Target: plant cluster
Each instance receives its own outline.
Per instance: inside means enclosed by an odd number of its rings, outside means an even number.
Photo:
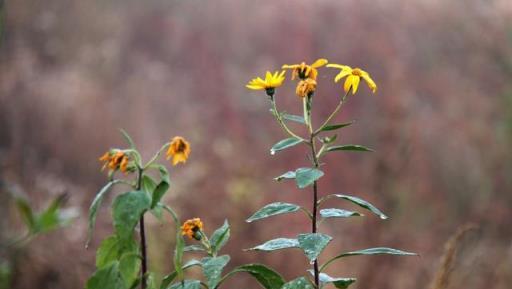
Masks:
[[[262,264],[247,264],[236,267],[228,273],[222,274],[230,259],[230,255],[220,255],[220,251],[230,238],[230,228],[227,221],[209,236],[201,219],[193,218],[182,223],[173,209],[161,201],[171,185],[167,167],[156,161],[165,149],[174,166],[186,162],[190,154],[190,144],[181,137],[175,137],[163,146],[148,162],[144,163],[131,138],[122,130],[129,145],[127,149],[112,148],[100,158],[104,169],[109,168],[109,181],[97,195],[90,208],[90,233],[93,229],[97,212],[102,201],[114,185],[128,186],[127,191],[115,197],[112,206],[112,214],[114,229],[113,235],[103,240],[97,251],[96,260],[97,270],[87,282],[86,289],[126,289],[130,288],[191,289],[217,289],[224,281],[237,273],[249,273],[266,289],[320,289],[329,284],[343,289],[355,282],[356,278],[331,277],[324,272],[333,262],[348,256],[384,254],[401,255],[417,255],[412,253],[390,248],[380,247],[344,252],[320,262],[319,255],[334,238],[318,231],[318,226],[325,219],[359,217],[364,215],[360,212],[324,206],[332,199],[341,199],[354,204],[384,219],[386,215],[369,202],[355,196],[337,193],[324,195],[320,193],[318,181],[325,174],[321,169],[322,159],[327,153],[345,151],[373,151],[365,146],[349,144],[336,144],[340,129],[350,126],[354,122],[332,123],[335,117],[345,103],[348,95],[357,93],[362,78],[373,93],[378,88],[368,73],[362,69],[336,64],[328,64],[327,59],[320,59],[311,64],[283,65],[281,71],[267,72],[264,78],[254,78],[245,86],[254,90],[264,90],[270,101],[271,112],[287,136],[269,149],[272,155],[300,144],[306,147],[311,164],[287,172],[274,179],[278,181],[293,179],[299,189],[312,188],[310,209],[292,203],[276,202],[266,205],[247,219],[248,223],[274,216],[299,211],[303,211],[311,225],[311,231],[299,234],[292,238],[284,237],[270,240],[249,250],[272,251],[289,248],[299,248],[312,266],[300,277],[288,282],[276,271]],[[147,268],[146,239],[144,225],[144,216],[148,211],[160,219],[164,212],[170,213],[176,228],[176,239],[173,260],[174,270],[158,281]],[[339,98],[339,102],[330,115],[316,129],[312,122],[312,111],[320,68],[326,66],[340,70],[334,78],[335,83],[345,78],[343,88],[344,92]],[[276,91],[284,83],[287,70],[291,70],[291,80],[298,80],[295,92],[302,103],[303,115],[294,115],[278,110],[276,102]],[[205,278],[199,279],[187,279],[184,271],[193,267],[200,267]],[[186,252],[203,252],[204,258],[183,261]],[[295,122],[304,126],[305,133],[296,133],[288,126],[288,122]],[[151,176],[151,171],[156,171],[160,174],[158,180]],[[194,244],[186,246],[184,236],[188,237]],[[135,237],[137,229],[140,237]],[[115,175],[119,171],[124,174]]]

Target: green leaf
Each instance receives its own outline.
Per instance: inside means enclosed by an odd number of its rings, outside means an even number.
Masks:
[[[308,259],[312,261],[316,260],[317,258],[323,250],[332,239],[333,238],[328,235],[320,233],[312,233],[308,234],[299,234],[298,239],[299,245],[303,250]]]
[[[168,285],[172,283],[177,276],[178,275],[176,271],[175,271],[170,274],[164,277],[161,284],[160,289],[164,289],[167,288]],[[195,259],[193,259],[189,261],[184,265],[183,264],[182,270],[185,270],[191,267],[196,266],[201,266],[202,264],[201,262]]]
[[[342,124],[327,125],[321,128],[320,131],[328,131],[337,130],[337,129],[345,127],[353,124],[356,121],[349,121],[351,122],[341,123]]]
[[[355,216],[363,216],[363,215],[357,212],[339,209],[334,208],[330,208],[328,209],[324,209],[320,210],[320,215],[324,218],[343,218]]]
[[[334,257],[329,260],[324,264],[321,266],[320,271],[322,271],[330,264],[334,261],[341,258],[350,256],[365,255],[378,255],[385,254],[392,255],[411,256],[415,256],[419,254],[403,251],[391,248],[382,247],[378,247],[376,248],[372,248],[354,251],[343,253]]]
[[[96,253],[96,265],[98,269],[106,266],[113,262],[119,261],[119,269],[124,279],[129,285],[136,279],[140,267],[139,248],[137,243],[131,238],[125,239],[120,239],[117,235],[113,235],[101,241],[102,242]]]
[[[205,248],[199,245],[188,245],[190,246],[185,246],[184,248],[184,252],[201,252],[206,251]]]
[[[371,152],[375,151],[371,149],[361,145],[339,145],[335,146],[327,147],[326,152],[339,151],[367,151]]]
[[[19,196],[17,196],[15,200],[16,200],[16,205],[19,212],[25,224],[30,232],[34,232],[37,231],[36,219],[34,215],[33,211],[27,200],[23,197]]]
[[[321,286],[319,287],[323,287],[326,284],[332,283],[336,288],[340,289],[344,289],[348,288],[349,285],[353,284],[356,280],[356,278],[334,278],[324,273],[320,273],[319,276],[319,281],[321,282]],[[314,271],[312,270],[308,270],[311,274],[312,275],[314,276]]]
[[[123,136],[130,147],[131,149],[135,149],[135,145],[132,139],[129,135],[124,129],[120,129],[120,131],[122,135]]]
[[[285,120],[293,121],[298,123],[305,124],[307,124],[306,123],[303,116],[294,115],[285,113],[281,113],[281,117]]]
[[[143,213],[150,207],[151,201],[147,194],[143,191],[132,191],[120,195],[115,199],[112,207],[113,215],[113,221],[116,232],[121,239],[125,239],[131,237],[134,229]]]
[[[314,287],[310,282],[309,280],[304,277],[300,277],[287,283],[282,286],[282,289],[314,289]]]
[[[72,208],[68,208],[66,213],[63,213],[60,209],[65,200],[67,196],[63,194],[56,197],[50,204],[41,214],[37,216],[37,220],[38,228],[40,232],[47,232],[69,223],[78,213],[73,210]]]
[[[227,220],[226,219],[224,223],[219,229],[215,230],[210,239],[210,242],[215,253],[219,252],[222,247],[226,244],[230,237],[230,228],[229,224]]]
[[[277,203],[272,203],[265,206],[259,210],[246,220],[248,223],[261,219],[276,215],[288,213],[298,211],[300,208],[300,206],[294,204],[279,202],[275,202]]]
[[[319,140],[324,144],[329,144],[334,142],[337,138],[337,134],[335,134],[329,137],[324,137]]]
[[[153,192],[151,204],[151,209],[155,208],[169,188],[170,187],[169,183],[165,181],[161,181],[157,186]]]
[[[113,185],[119,182],[118,180],[115,180],[108,183],[98,192],[90,206],[89,211],[89,217],[88,236],[86,244],[88,245],[91,239],[95,224],[97,213],[98,210],[104,198],[108,192],[109,192]]]
[[[266,242],[265,243],[249,249],[250,250],[267,251],[271,251],[289,248],[299,248],[299,242],[297,239],[283,238],[278,238],[276,239],[270,240]]]
[[[247,264],[237,267],[227,274],[224,277],[221,282],[234,274],[244,272],[248,273],[256,279],[264,289],[281,289],[285,282],[281,275],[270,268],[264,265],[260,264]]]
[[[230,259],[231,258],[227,255],[216,257],[207,257],[202,259],[201,264],[202,262],[203,273],[206,278],[208,287],[212,289],[216,288],[221,279],[222,271],[225,266],[226,266]]]
[[[182,282],[178,282],[173,284],[169,287],[167,288],[172,289],[199,289],[201,288],[200,281],[198,280],[185,280]]]
[[[291,137],[280,141],[273,146],[270,151],[271,154],[273,155],[277,152],[296,145],[302,142],[303,140],[293,137]]]
[[[274,180],[279,181],[283,180],[284,179],[293,179],[297,176],[296,175],[294,171],[289,171],[275,178],[274,179]]]
[[[87,281],[85,289],[106,289],[104,288],[113,289],[126,289],[127,287],[119,269],[119,262],[113,262],[108,266],[100,269],[96,271],[92,277]]]
[[[298,187],[302,189],[312,184],[325,174],[320,170],[313,168],[300,168],[296,170],[295,175],[296,182]]]
[[[157,185],[155,181],[149,176],[147,175],[143,175],[142,178],[141,182],[142,188],[149,196],[152,196],[155,189]]]
[[[355,204],[372,212],[377,215],[382,219],[387,219],[388,217],[377,208],[368,202],[364,200],[357,197],[348,195],[340,194],[329,195],[328,197],[332,196],[338,198],[344,199],[349,201]]]

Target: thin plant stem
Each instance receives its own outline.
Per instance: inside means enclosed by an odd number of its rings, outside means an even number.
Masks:
[[[280,114],[277,109],[276,103],[274,97],[271,97],[270,100],[272,106],[273,112],[276,118],[283,129],[286,132],[291,136],[301,140],[304,141],[306,141],[304,139],[296,134],[290,130],[284,122]]]
[[[345,102],[346,98],[348,95],[350,91],[349,89],[345,94],[340,100],[340,101],[333,112],[332,112],[324,122],[313,134],[315,137],[319,132],[320,134],[321,129],[327,125],[337,113]]]
[[[313,208],[312,217],[312,234],[317,233],[317,218],[318,212],[317,214],[318,205],[317,207],[318,197],[318,185],[317,181],[314,181],[313,186]],[[319,162],[318,162],[316,149],[313,132],[310,136],[310,144],[313,164],[315,168],[319,168]],[[314,271],[314,275],[315,287],[319,289],[319,270],[318,259],[315,259],[313,266]]]
[[[141,250],[141,258],[142,256],[141,265],[141,289],[145,289],[147,285],[146,283],[147,263],[146,239],[145,233],[144,218],[144,213],[143,213],[140,218],[139,223],[140,234]],[[138,171],[137,184],[136,189],[139,190],[141,189],[142,177],[143,169],[139,167],[138,166]]]

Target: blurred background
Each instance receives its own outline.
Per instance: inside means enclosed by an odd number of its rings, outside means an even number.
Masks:
[[[88,206],[107,179],[97,158],[109,148],[126,146],[117,129],[125,128],[147,158],[174,135],[182,135],[192,143],[192,154],[186,165],[170,168],[174,183],[165,201],[177,210],[183,219],[200,216],[210,233],[227,218],[232,225],[232,238],[225,251],[233,255],[229,268],[248,262],[265,262],[290,279],[303,274],[308,262],[299,251],[289,250],[270,254],[241,251],[276,237],[290,237],[310,229],[300,213],[248,224],[243,221],[262,205],[278,200],[308,205],[312,194],[307,190],[297,190],[293,182],[274,183],[273,177],[309,162],[300,146],[271,156],[268,149],[284,136],[268,111],[268,102],[264,93],[249,91],[243,86],[253,77],[263,75],[266,69],[279,69],[283,63],[311,62],[320,57],[368,70],[380,88],[374,96],[364,84],[356,96],[351,97],[336,121],[358,121],[342,131],[341,142],[361,144],[377,149],[375,153],[333,153],[326,158],[326,174],[319,183],[321,194],[350,193],[369,200],[392,218],[383,221],[373,216],[324,222],[321,229],[337,237],[324,255],[376,246],[400,248],[422,254],[417,258],[375,256],[349,258],[330,268],[331,275],[359,278],[354,288],[405,289],[435,287],[446,241],[465,224],[474,223],[478,228],[460,237],[447,288],[509,288],[512,284],[512,100],[512,4],[509,0],[414,0],[344,0],[294,1],[108,0],[20,0],[3,2],[0,53],[0,235],[3,241],[23,230],[6,188],[14,187],[24,192],[38,209],[60,194],[68,193],[66,206],[76,208],[80,214],[71,225],[36,238],[12,257],[9,251],[1,253],[11,259],[12,288],[82,288],[94,269],[94,254],[99,242],[113,230],[107,205],[102,208],[91,247],[85,250]],[[163,275],[172,265],[173,223],[148,217],[150,268]],[[336,70],[320,69],[319,89],[315,97],[315,120],[317,124],[334,108],[342,86],[331,83]],[[302,106],[294,94],[294,83],[288,81],[276,96],[280,109],[299,114]],[[240,275],[225,284],[225,288],[259,288],[257,282]],[[355,209],[342,201],[333,201],[333,206]]]

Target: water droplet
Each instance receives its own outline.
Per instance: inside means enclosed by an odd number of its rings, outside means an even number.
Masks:
[[[275,155],[275,151],[273,150],[271,150],[270,153],[271,155]]]

